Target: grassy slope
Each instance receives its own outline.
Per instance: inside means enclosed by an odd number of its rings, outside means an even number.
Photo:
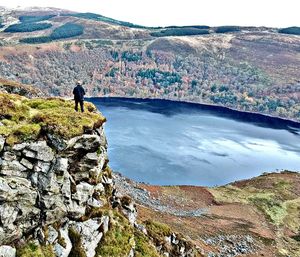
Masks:
[[[5,135],[7,144],[13,144],[29,140],[35,140],[49,132],[66,139],[80,135],[87,129],[98,128],[105,122],[105,118],[101,114],[97,112],[95,106],[90,103],[85,103],[86,107],[86,112],[82,113],[75,112],[73,102],[58,98],[36,99],[30,99],[17,95],[4,93],[0,93],[0,122],[3,124],[0,127],[0,135]]]

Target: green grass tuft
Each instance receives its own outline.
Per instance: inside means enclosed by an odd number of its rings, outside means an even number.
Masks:
[[[82,246],[81,238],[80,234],[76,232],[73,228],[70,228],[69,231],[69,236],[72,243],[72,249],[69,255],[69,256],[76,257],[87,257],[84,250]]]
[[[41,246],[36,244],[32,242],[28,242],[28,243],[24,245],[19,248],[17,248],[17,251],[16,256],[19,257],[54,257],[56,256],[54,252],[53,247],[50,245]]]

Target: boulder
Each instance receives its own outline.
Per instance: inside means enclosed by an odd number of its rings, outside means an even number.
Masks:
[[[66,149],[67,148],[67,144],[66,140],[65,140],[57,135],[52,134],[48,133],[47,134],[47,138],[52,146],[58,151],[62,151]]]
[[[14,205],[7,203],[5,203],[0,205],[0,219],[2,226],[8,229],[12,230],[14,229],[14,225],[13,224],[15,221],[17,217],[18,213],[18,209]]]
[[[5,142],[5,138],[2,136],[0,136],[0,153],[1,153],[4,147]]]
[[[109,228],[109,223],[110,219],[109,216],[102,216],[101,219],[103,231],[104,235],[105,234],[108,232]]]
[[[0,257],[15,257],[16,255],[16,249],[10,246],[5,245],[1,245],[3,246],[0,246]]]
[[[33,205],[31,206],[35,205],[37,196],[37,192],[31,186],[31,182],[28,180],[24,178],[12,177],[8,177],[6,178],[0,177],[0,201],[13,202],[23,203],[29,205],[27,206]]]
[[[29,144],[30,143],[23,143],[19,144],[16,144],[11,148],[15,151],[21,151],[25,149]]]
[[[84,150],[88,152],[94,152],[98,150],[101,144],[101,140],[99,136],[97,135],[90,135],[84,134],[84,135],[76,137],[73,138],[69,140],[67,148],[67,150]]]
[[[99,208],[104,206],[104,202],[101,200],[100,199],[98,200],[92,197],[88,199],[87,204],[91,207],[95,208]]]
[[[5,153],[4,151],[3,158],[4,160],[9,162],[17,159],[17,157],[15,153],[13,152],[6,151]]]
[[[51,168],[51,163],[49,162],[45,162],[38,160],[35,166],[34,167],[34,171],[37,172],[41,172],[47,174]]]

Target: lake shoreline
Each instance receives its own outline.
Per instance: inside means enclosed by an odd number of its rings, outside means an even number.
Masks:
[[[190,101],[182,100],[177,100],[161,98],[148,98],[150,97],[142,98],[131,97],[109,96],[103,96],[101,97],[86,97],[86,100],[91,99],[108,99],[138,101],[163,101],[182,104],[186,104],[190,105],[194,107],[203,107],[206,109],[204,110],[220,111],[224,110],[233,114],[238,114],[253,115],[259,118],[266,119],[272,119],[280,121],[285,123],[289,123],[289,125],[294,126],[297,128],[300,128],[300,121],[299,121],[292,119],[284,118],[279,116],[263,113],[248,111],[244,111],[220,105],[204,103],[198,103]]]
[[[194,185],[203,186],[224,185],[237,180],[247,179],[268,172],[288,170],[299,170],[300,124],[295,122],[265,115],[234,110],[224,107],[161,99],[112,97],[87,98],[107,117],[106,131],[108,140],[110,144],[111,167],[131,179],[154,185]]]

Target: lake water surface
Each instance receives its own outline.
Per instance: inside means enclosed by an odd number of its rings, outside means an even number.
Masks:
[[[249,178],[259,175],[264,172],[268,172],[285,169],[300,171],[300,124],[255,114],[249,114],[230,110],[223,108],[160,100],[127,99],[117,98],[92,98],[88,100],[93,102],[107,118],[105,129],[109,146],[108,150],[111,168],[134,180],[159,185],[194,185],[211,186],[225,184],[237,180]]]

